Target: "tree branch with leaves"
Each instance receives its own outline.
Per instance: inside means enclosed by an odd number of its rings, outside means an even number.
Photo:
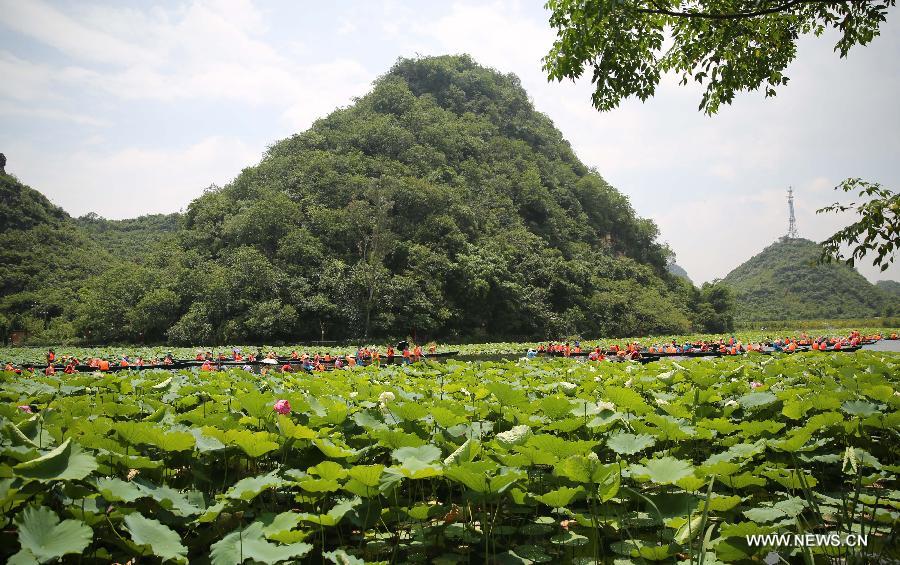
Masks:
[[[875,253],[874,265],[879,266],[883,272],[893,263],[897,249],[900,245],[900,195],[877,183],[868,182],[857,178],[848,178],[835,188],[846,193],[857,191],[860,198],[869,200],[845,205],[838,203],[819,209],[816,213],[841,213],[853,211],[860,217],[857,221],[837,232],[822,243],[823,248],[822,261],[842,260],[853,266],[855,260],[860,259],[871,253]],[[849,256],[845,258],[841,248],[846,245],[852,247]]]
[[[550,24],[557,32],[557,38],[543,62],[549,80],[577,79],[592,68],[593,104],[598,110],[607,111],[616,107],[625,99],[634,96],[644,101],[654,95],[662,75],[671,72],[680,74],[682,86],[692,81],[707,85],[698,108],[708,114],[716,113],[722,104],[730,104],[738,92],[763,90],[766,97],[776,96],[776,89],[787,85],[786,67],[796,58],[798,38],[805,35],[821,36],[828,28],[841,34],[833,49],[843,58],[853,46],[867,44],[879,35],[879,28],[896,0],[548,0],[546,7],[551,10]]]

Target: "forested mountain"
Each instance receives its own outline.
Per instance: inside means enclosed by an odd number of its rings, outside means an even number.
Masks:
[[[884,292],[894,296],[900,298],[900,282],[892,280],[882,280],[876,282],[876,286]]]
[[[676,276],[680,277],[688,281],[688,282],[692,282],[686,270],[682,267],[676,263],[670,262],[667,266],[668,271],[672,274]]]
[[[728,274],[723,281],[734,289],[737,302],[737,320],[776,320],[869,317],[896,312],[896,298],[892,299],[880,289],[869,282],[853,268],[843,263],[818,264],[822,248],[813,241],[800,238],[794,239],[782,238]]]
[[[175,237],[181,222],[181,215],[177,213],[146,215],[138,218],[118,220],[108,220],[94,213],[75,218],[76,223],[90,238],[116,257],[142,263],[148,254],[158,247],[160,243]]]
[[[86,281],[117,262],[102,247],[96,244],[80,230],[66,212],[54,205],[40,193],[22,184],[13,176],[0,173],[0,248],[0,330],[6,330],[12,325],[19,329],[30,329],[33,333],[60,334],[70,337],[74,329],[66,321],[76,300],[78,291]]]
[[[89,217],[66,221],[117,258],[103,272],[84,281],[77,300],[61,316],[78,337],[90,332],[94,341],[252,342],[404,336],[479,339],[523,337],[555,338],[575,334],[616,336],[678,331],[730,324],[730,293],[720,288],[698,289],[667,271],[670,252],[658,242],[654,223],[636,216],[626,197],[581,163],[549,119],[534,109],[516,77],[481,67],[465,55],[401,60],[356,103],[317,121],[310,129],[274,144],[259,164],[246,169],[229,185],[208,191],[191,203],[183,217],[143,218],[130,224]],[[153,251],[128,253],[138,239]]]

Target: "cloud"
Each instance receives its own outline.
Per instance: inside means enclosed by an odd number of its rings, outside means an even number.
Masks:
[[[354,60],[338,58],[301,64],[282,55],[264,36],[267,28],[264,14],[251,3],[242,0],[198,1],[172,11],[151,10],[144,12],[95,5],[78,12],[69,13],[38,0],[26,3],[8,3],[7,25],[74,58],[79,64],[61,68],[25,60],[8,53],[0,53],[0,70],[8,70],[17,79],[0,93],[47,106],[55,102],[47,93],[59,89],[71,94],[106,94],[119,101],[155,101],[176,103],[187,100],[223,100],[257,106],[264,105],[280,109],[290,127],[308,127],[315,118],[363,93],[374,76]]]
[[[213,136],[184,147],[165,149],[149,149],[127,148],[108,152],[87,143],[85,148],[71,154],[49,155],[42,146],[15,144],[6,153],[9,160],[8,171],[21,177],[28,184],[39,188],[55,203],[77,216],[93,211],[107,218],[119,219],[154,213],[166,213],[182,209],[211,184],[225,185],[244,168],[259,161],[263,148],[250,146],[237,138]]]

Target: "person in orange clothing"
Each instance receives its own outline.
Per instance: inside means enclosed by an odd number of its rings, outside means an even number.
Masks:
[[[413,353],[413,357],[415,362],[417,362],[421,360],[422,354],[422,350],[421,346],[417,345],[414,348]]]
[[[97,369],[98,367],[100,371],[109,371],[110,367],[110,364],[108,360],[104,359],[100,359],[98,362]]]
[[[46,367],[46,368],[44,372],[46,376],[52,376],[56,374],[55,367],[51,364]]]
[[[403,360],[403,364],[408,364],[411,362],[410,359],[411,355],[409,350],[408,347],[403,350],[402,354]]]
[[[345,359],[348,367],[355,367],[357,363],[357,360],[352,355],[348,354]]]

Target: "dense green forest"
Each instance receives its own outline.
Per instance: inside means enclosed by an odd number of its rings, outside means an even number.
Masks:
[[[728,274],[722,282],[733,288],[737,302],[736,318],[741,321],[846,318],[862,318],[876,316],[890,316],[898,312],[898,298],[869,282],[853,268],[843,263],[819,264],[822,247],[812,241],[800,238],[792,239],[782,238]]]
[[[351,107],[338,109],[306,131],[274,144],[258,165],[247,168],[229,185],[208,191],[190,204],[185,214],[112,222],[91,215],[75,220],[8,175],[3,184],[21,193],[15,204],[29,209],[4,220],[4,236],[18,242],[2,262],[8,266],[0,308],[8,326],[27,326],[33,335],[107,342],[140,340],[178,343],[261,342],[409,336],[446,339],[556,338],[578,334],[616,336],[731,328],[732,297],[727,287],[705,285],[701,290],[666,270],[672,253],[658,242],[654,222],[637,217],[627,198],[580,161],[549,119],[534,109],[517,78],[479,66],[465,55],[401,60]]]
[[[876,286],[882,291],[900,299],[900,282],[895,281],[891,280],[880,280],[882,281],[877,281]],[[894,312],[895,314],[899,312]]]
[[[75,219],[76,224],[94,241],[110,253],[117,257],[137,262],[143,262],[152,251],[161,243],[174,238],[180,226],[181,217],[179,213],[147,215],[132,219],[110,220],[103,218],[93,213]]]

